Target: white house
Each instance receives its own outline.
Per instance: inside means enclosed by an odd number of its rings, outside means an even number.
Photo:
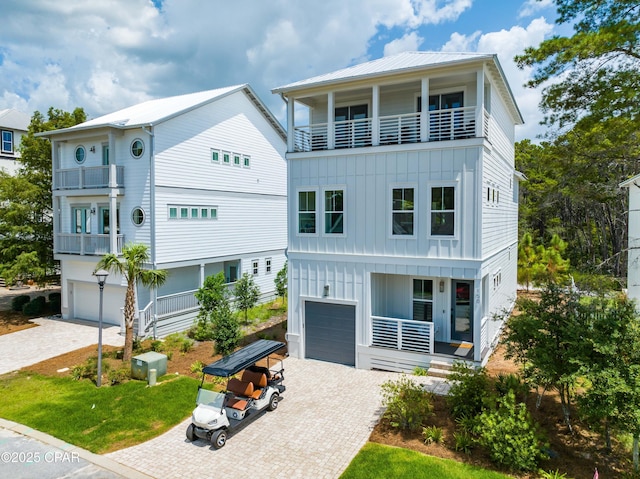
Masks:
[[[21,143],[22,136],[26,135],[30,121],[29,115],[20,111],[13,109],[0,110],[0,168],[11,174],[15,173],[19,167],[19,159],[20,155],[18,149]]]
[[[137,306],[141,314],[137,333],[142,336],[155,332],[159,336],[190,328],[199,309],[194,294],[207,276],[222,271],[231,285],[245,272],[252,274],[264,297],[275,294],[274,278],[285,262],[286,234],[286,196],[285,131],[248,84],[149,101],[64,129],[42,133],[52,141],[54,229],[54,255],[60,261],[63,317],[97,321],[99,288],[92,274],[101,255],[110,252],[118,254],[126,243],[144,243],[150,247],[150,268],[169,270],[167,283],[156,290],[138,287]],[[126,283],[120,276],[109,275],[104,292],[104,318],[105,323],[120,324]]]
[[[292,356],[338,362],[365,369],[374,368],[405,371],[462,358],[476,364],[485,364],[496,341],[505,315],[516,298],[518,182],[522,176],[514,169],[514,130],[523,120],[495,54],[411,52],[390,56],[273,89],[287,101],[288,125],[289,312],[288,325],[289,352]]]
[[[628,260],[627,283],[627,294],[629,298],[635,300],[637,308],[640,312],[640,174],[620,183],[620,187],[625,187],[629,189],[629,205],[628,228]]]

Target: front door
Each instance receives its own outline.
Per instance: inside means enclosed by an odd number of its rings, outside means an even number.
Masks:
[[[72,229],[73,233],[78,234],[91,234],[90,207],[73,207],[72,212]]]
[[[453,304],[451,320],[451,336],[452,340],[473,342],[473,304],[471,300],[473,288],[473,282],[469,281],[460,281],[452,280],[452,286]]]
[[[109,145],[107,144],[103,144],[102,147],[102,165],[108,165],[109,163]]]

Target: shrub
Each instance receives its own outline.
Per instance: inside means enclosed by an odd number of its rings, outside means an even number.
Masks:
[[[201,361],[197,360],[195,362],[190,365],[190,371],[193,373],[201,373],[205,365]]]
[[[58,300],[55,299],[50,301],[50,310],[51,314],[60,314],[61,312],[61,302],[58,298]]]
[[[485,368],[480,368],[474,369],[461,362],[455,362],[452,369],[453,372],[449,375],[450,389],[447,401],[454,418],[458,418],[463,416],[474,417],[490,406],[492,399],[492,392],[490,379]]]
[[[108,380],[111,385],[116,385],[124,382],[131,378],[131,373],[130,368],[121,368],[117,369],[109,370],[107,376]]]
[[[427,376],[428,372],[427,369],[424,368],[419,366],[416,366],[413,371],[413,374],[417,376]]]
[[[36,299],[27,303],[23,305],[22,309],[22,313],[27,316],[31,317],[41,315],[44,310],[44,303],[36,298]]]
[[[539,461],[543,457],[542,444],[536,426],[523,403],[516,404],[514,392],[509,391],[505,397],[498,399],[498,405],[495,409],[484,411],[478,419],[479,443],[488,450],[491,460],[497,464],[518,471],[530,471],[535,469]]]
[[[215,353],[225,356],[234,351],[240,341],[241,335],[240,326],[236,318],[228,311],[213,311],[212,316],[214,348]]]
[[[540,469],[539,474],[542,479],[567,479],[567,475],[564,473],[560,473],[557,469],[554,471],[547,471],[541,470]]]
[[[53,293],[49,293],[48,298],[50,302],[56,301],[61,301],[61,293],[59,292],[51,292]]]
[[[457,451],[463,452],[467,454],[471,453],[475,445],[475,441],[473,437],[467,432],[454,432],[454,449]]]
[[[441,443],[444,438],[444,433],[442,429],[435,426],[424,427],[422,433],[425,444],[437,443]]]
[[[151,345],[150,346],[152,351],[157,352],[161,352],[163,347],[163,342],[160,340],[156,339],[151,341]]]
[[[46,304],[46,297],[41,295],[33,299],[32,301],[41,304],[43,308]]]
[[[71,372],[73,379],[78,380],[85,379],[89,379],[95,383],[97,380],[97,356],[88,359],[83,363],[79,365],[73,366]],[[103,362],[102,365],[102,373],[108,375],[110,368],[109,363]]]
[[[423,423],[433,412],[433,396],[422,387],[403,375],[398,381],[387,381],[381,385],[383,400],[383,406],[387,407],[383,417],[388,418],[392,426],[403,430],[416,431],[422,427]]]
[[[528,385],[516,374],[511,373],[509,374],[500,373],[496,379],[495,386],[497,393],[501,396],[506,396],[510,390],[513,392],[518,400],[524,400],[529,391]]]
[[[193,325],[189,330],[187,334],[190,338],[200,341],[208,341],[213,340],[213,332],[212,323],[208,321],[207,316],[200,315],[196,320]]]
[[[23,310],[23,306],[31,301],[31,300],[30,296],[26,295],[21,295],[14,297],[11,301],[11,307],[12,311],[20,312]]]

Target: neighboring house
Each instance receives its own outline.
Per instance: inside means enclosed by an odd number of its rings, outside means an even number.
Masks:
[[[514,130],[523,120],[496,55],[486,54],[413,52],[391,56],[273,89],[287,101],[288,125],[289,312],[288,325],[289,352],[292,356],[338,362],[361,368],[407,371],[457,359],[484,365],[496,342],[504,320],[516,298],[518,183],[522,175],[514,170]]]
[[[628,297],[636,301],[636,307],[640,312],[640,174],[620,183],[620,187],[627,187],[629,190],[629,206],[628,229],[628,250],[627,293]]]
[[[15,173],[19,167],[19,161],[20,155],[18,151],[21,142],[22,136],[27,134],[28,129],[31,119],[27,114],[14,109],[5,109],[0,111],[0,168],[11,174]]]
[[[168,282],[156,290],[138,287],[136,300],[140,316],[137,333],[142,336],[152,333],[162,336],[191,326],[199,308],[194,294],[207,276],[223,271],[230,286],[244,273],[252,274],[264,298],[275,295],[274,278],[285,262],[286,234],[286,196],[285,131],[248,84],[149,101],[65,129],[42,133],[52,141],[54,230],[54,256],[60,261],[63,317],[97,321],[99,289],[92,273],[101,256],[110,252],[119,254],[126,243],[143,243],[150,247],[150,268],[168,270]],[[120,325],[126,283],[123,278],[113,274],[108,277],[104,292],[104,322]]]

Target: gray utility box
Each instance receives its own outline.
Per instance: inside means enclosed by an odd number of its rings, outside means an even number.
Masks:
[[[155,352],[148,352],[143,354],[133,357],[131,361],[131,377],[135,379],[148,380],[149,372],[152,368],[156,370],[156,377],[160,377],[166,374],[167,370],[167,355]]]

